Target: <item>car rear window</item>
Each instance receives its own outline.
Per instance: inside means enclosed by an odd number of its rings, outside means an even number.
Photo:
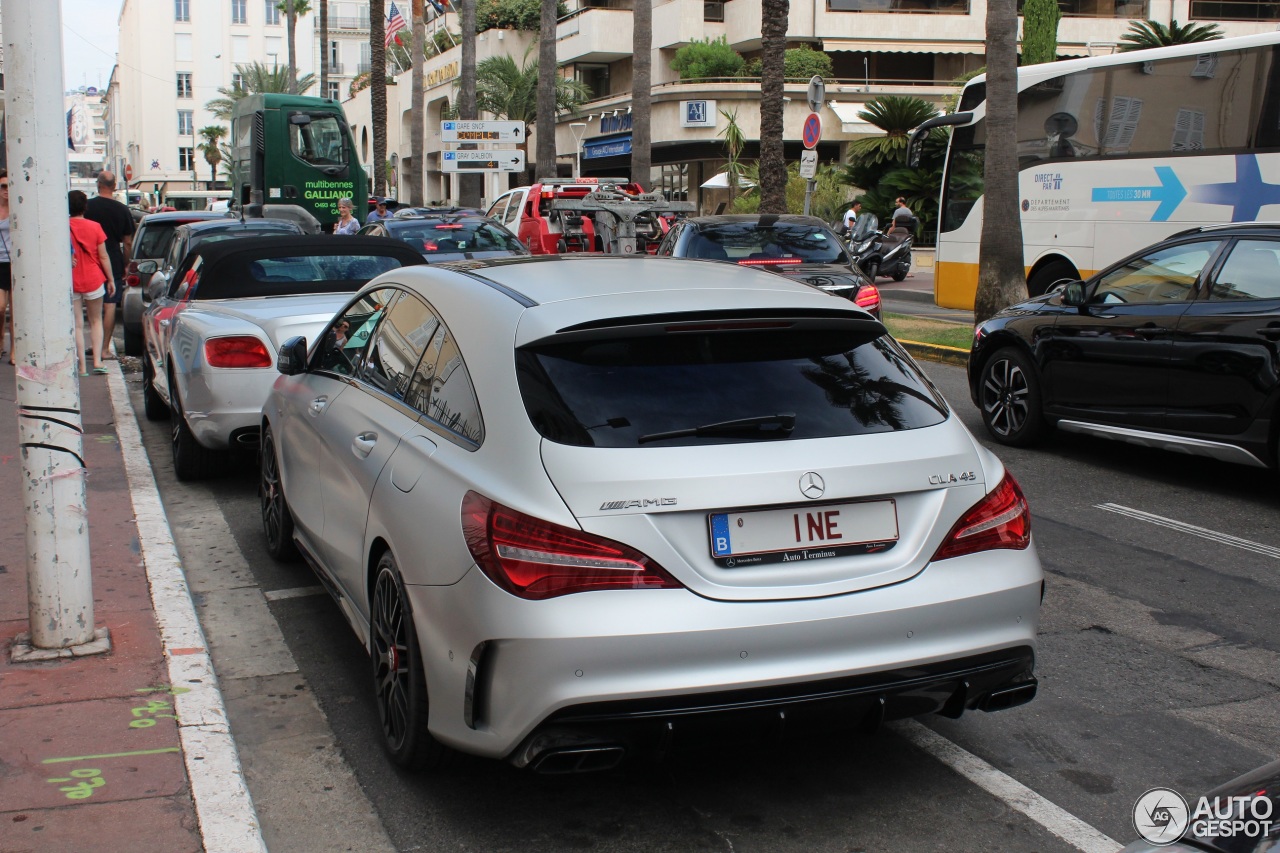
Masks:
[[[805,439],[899,431],[933,426],[948,418],[947,405],[895,340],[874,326],[863,329],[782,329],[667,333],[539,343],[517,350],[517,368],[524,405],[533,425],[543,437],[560,444],[601,447],[662,447]],[[680,434],[701,429],[703,434]]]
[[[182,223],[175,222],[162,224],[147,224],[141,227],[141,234],[133,251],[133,257],[139,259],[154,259],[163,258],[167,252],[169,239],[177,225]]]
[[[781,261],[848,264],[849,260],[838,238],[827,228],[817,225],[777,222],[767,225],[751,222],[705,225],[691,232],[684,255],[688,257],[735,261],[748,264],[755,262],[765,264]]]
[[[261,258],[257,259],[231,258],[203,270],[192,296],[194,300],[241,298],[355,291],[376,275],[402,266],[400,260],[394,257],[370,255],[339,255],[335,254]]]
[[[398,223],[388,226],[391,235],[407,243],[425,255],[495,251],[509,251],[523,253],[523,247],[513,235],[484,221],[475,220],[447,221],[410,222]]]

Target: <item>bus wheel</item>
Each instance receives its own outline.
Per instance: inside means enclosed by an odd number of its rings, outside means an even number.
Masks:
[[[1034,273],[1028,281],[1028,291],[1030,296],[1039,296],[1050,291],[1056,284],[1079,280],[1079,274],[1069,262],[1059,260],[1051,262]]]

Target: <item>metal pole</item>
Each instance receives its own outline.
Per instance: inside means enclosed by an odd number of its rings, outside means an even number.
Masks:
[[[66,125],[63,107],[61,4],[10,2],[1,7],[8,87],[7,138],[10,184],[17,374],[16,393],[25,513],[29,617],[32,645],[40,649],[63,649],[91,642],[95,634],[77,355],[74,341],[67,201]]]
[[[808,180],[806,183],[806,189],[804,201],[803,214],[807,216],[810,215],[811,200],[812,196],[816,189],[816,180]]]

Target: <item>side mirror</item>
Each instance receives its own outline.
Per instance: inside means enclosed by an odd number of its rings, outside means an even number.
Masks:
[[[303,126],[308,125],[313,121],[310,115],[306,113],[293,113],[289,115],[289,124],[297,126]]]
[[[153,260],[145,260],[137,263],[136,268],[136,272],[140,275],[151,275],[158,271],[159,265],[157,261]]]
[[[1087,303],[1087,294],[1086,287],[1083,281],[1073,281],[1066,284],[1061,288],[1062,296],[1062,301],[1064,305],[1075,307],[1084,307]]]
[[[305,336],[294,336],[283,343],[280,348],[277,361],[277,368],[280,373],[286,375],[296,375],[305,372],[307,361],[307,342]]]
[[[150,302],[160,297],[164,293],[168,286],[168,281],[162,277],[157,277],[153,275],[143,293],[145,301]]]

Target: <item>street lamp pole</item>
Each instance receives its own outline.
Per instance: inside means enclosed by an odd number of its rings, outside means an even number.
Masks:
[[[582,148],[581,143],[587,126],[584,122],[572,122],[570,126],[575,142],[575,153],[574,180],[580,179],[581,153]]]

